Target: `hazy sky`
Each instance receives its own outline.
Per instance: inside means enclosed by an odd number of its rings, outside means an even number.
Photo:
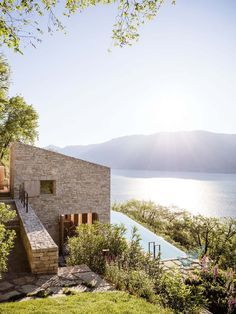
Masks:
[[[28,47],[22,56],[7,50],[3,50],[12,68],[12,85],[10,91],[11,95],[20,94],[24,96],[27,102],[34,105],[40,115],[39,146],[45,146],[51,144],[62,146],[73,144],[85,144],[101,142],[116,137],[131,134],[147,134],[162,131],[168,131],[202,129],[217,132],[236,133],[236,0],[177,0],[177,5],[173,6],[167,1],[157,18],[143,26],[139,42],[128,48],[113,48],[110,54],[107,49],[111,47],[111,31],[116,12],[114,6],[104,6],[93,8],[68,20],[66,25],[68,34],[57,33],[53,36],[45,35],[42,42],[36,49]]]

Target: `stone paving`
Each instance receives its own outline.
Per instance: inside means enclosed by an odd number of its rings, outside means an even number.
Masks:
[[[85,265],[81,265],[79,266],[60,267],[57,275],[36,275],[29,273],[22,273],[18,274],[8,273],[0,282],[0,302],[10,301],[14,301],[18,300],[21,301],[48,296],[54,297],[59,296],[64,296],[67,294],[71,294],[88,291],[93,292],[98,292],[113,291],[114,287],[95,273],[91,271],[89,267]]]
[[[161,261],[162,266],[164,271],[172,271],[176,269],[180,271],[183,277],[186,277],[188,273],[189,273],[197,269],[201,269],[201,265],[199,261],[191,258],[186,257],[188,258],[182,258],[166,260]]]

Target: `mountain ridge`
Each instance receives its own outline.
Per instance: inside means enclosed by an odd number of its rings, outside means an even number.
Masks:
[[[226,134],[198,130],[194,131],[164,132],[156,133],[148,135],[132,135],[115,138],[98,144],[80,145],[70,145],[63,148],[51,145],[46,148],[74,157],[108,166],[114,169],[156,170],[161,171],[184,171],[209,172],[236,173],[236,134]]]

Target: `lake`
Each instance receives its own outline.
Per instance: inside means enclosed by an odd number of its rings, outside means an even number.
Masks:
[[[198,213],[209,216],[216,216],[220,217],[225,216],[236,216],[236,174],[201,173],[185,172],[171,172],[149,171],[123,170],[112,170],[111,183],[111,196],[112,202],[116,201],[118,202],[131,199],[146,200],[150,200],[165,206],[175,206],[186,209],[194,214]]]

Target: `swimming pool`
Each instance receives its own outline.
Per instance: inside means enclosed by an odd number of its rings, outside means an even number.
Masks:
[[[161,247],[161,260],[172,259],[182,258],[187,257],[186,253],[177,248],[173,245],[159,236],[158,236],[146,228],[141,225],[122,213],[114,211],[111,211],[111,223],[114,224],[124,224],[127,230],[126,235],[125,235],[128,240],[130,240],[132,227],[136,226],[141,237],[141,243],[140,243],[143,249],[147,252],[148,252],[148,243],[153,241],[160,245]]]

